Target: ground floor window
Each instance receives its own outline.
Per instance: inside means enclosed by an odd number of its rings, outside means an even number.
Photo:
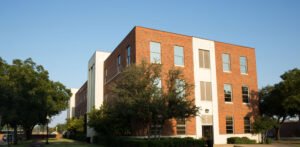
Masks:
[[[244,132],[247,133],[251,133],[251,129],[250,118],[248,117],[244,117]]]
[[[176,127],[177,131],[177,135],[185,135],[186,133],[186,129],[185,131],[186,127],[185,119],[176,119],[177,124]]]
[[[233,121],[234,121],[232,116],[226,116],[226,133],[229,134],[233,134],[234,130]]]

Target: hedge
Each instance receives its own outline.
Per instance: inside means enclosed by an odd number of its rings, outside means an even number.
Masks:
[[[256,140],[252,140],[246,137],[229,137],[231,138],[227,138],[227,143],[230,144],[255,144],[256,142]]]
[[[120,146],[125,147],[154,147],[152,146],[159,147],[204,147],[205,145],[205,141],[201,139],[196,139],[188,137],[186,138],[161,138],[160,140],[156,139],[140,139],[136,138],[112,137],[106,137],[96,136],[98,137],[94,137],[93,139],[95,143],[100,144],[107,146],[118,147]]]

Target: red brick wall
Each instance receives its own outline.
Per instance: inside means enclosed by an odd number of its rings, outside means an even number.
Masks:
[[[77,118],[85,115],[87,111],[87,82],[85,82],[82,86],[77,92],[75,96],[75,117],[77,117]]]
[[[166,75],[169,69],[174,68],[174,47],[175,45],[184,47],[184,67],[177,67],[182,69],[185,76],[186,81],[191,84],[194,84],[193,56],[192,43],[192,37],[171,33],[156,30],[140,27],[136,27],[136,63],[141,63],[142,59],[150,63],[150,43],[151,41],[155,42],[159,42],[161,45],[161,52],[162,74],[162,88],[166,87]],[[163,135],[176,135],[176,121],[170,121],[164,128]],[[191,118],[186,123],[186,135],[196,135],[195,118]],[[191,98],[194,98],[194,89],[191,92]]]
[[[107,79],[107,81],[114,78],[118,72],[117,65],[117,59],[119,54],[121,57],[121,67],[124,68],[127,66],[127,47],[130,46],[131,48],[131,63],[135,63],[135,27],[122,41],[113,51],[107,59],[105,60],[104,65],[104,73],[106,68],[107,70],[107,77],[103,77]]]
[[[244,117],[247,115],[253,116],[253,113],[257,113],[258,109],[257,108],[257,96],[254,94],[258,91],[257,80],[256,66],[255,49],[251,48],[218,42],[215,42],[216,53],[216,64],[217,78],[218,96],[219,118],[220,134],[226,134],[226,116],[233,116],[234,122],[234,134],[244,133]],[[223,88],[225,83],[231,84],[233,94],[232,99],[232,104],[226,104],[224,98],[224,90]],[[222,61],[222,53],[226,53],[230,54],[231,66],[231,72],[229,73],[223,72]],[[242,93],[241,89],[242,85],[246,85],[249,87],[249,91],[252,92],[250,98],[250,105],[243,104],[242,97]],[[243,76],[240,72],[240,56],[246,56],[248,63],[248,74]]]

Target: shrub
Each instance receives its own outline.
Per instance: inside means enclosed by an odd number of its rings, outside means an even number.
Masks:
[[[187,138],[161,138],[160,140],[154,139],[142,139],[134,138],[116,137],[112,138],[112,137],[107,138],[101,137],[96,137],[97,143],[100,144],[107,146],[111,146],[116,147],[120,146],[125,147],[154,147],[152,146],[159,147],[204,147],[205,145],[205,141],[201,139]]]
[[[272,143],[272,139],[271,138],[267,138],[266,140],[266,144],[271,144]]]
[[[227,138],[227,143],[230,144],[255,144],[256,142],[256,140],[252,140],[246,137],[229,137],[231,138]]]

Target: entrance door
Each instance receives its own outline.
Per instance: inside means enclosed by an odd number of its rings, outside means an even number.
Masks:
[[[212,147],[213,145],[213,126],[209,125],[205,126],[202,126],[202,136],[207,142],[208,147]]]

